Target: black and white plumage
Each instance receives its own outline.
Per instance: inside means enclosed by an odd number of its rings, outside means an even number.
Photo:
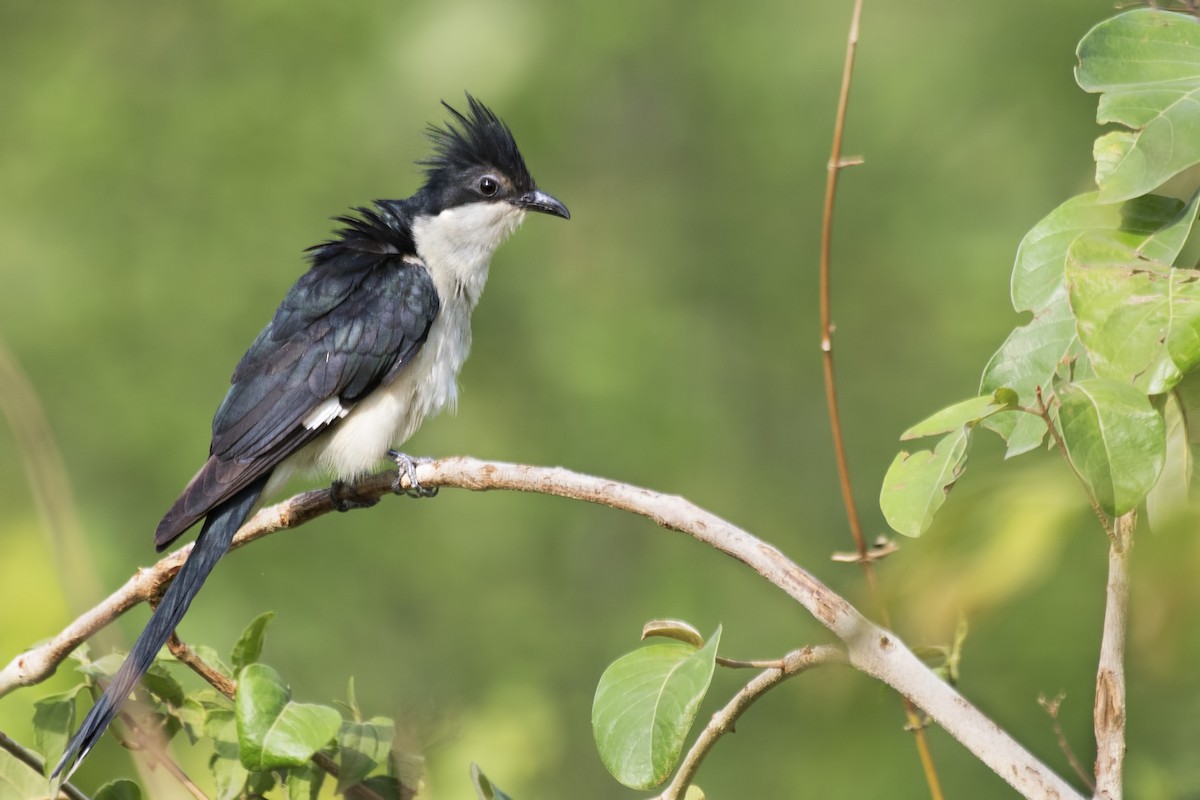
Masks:
[[[269,496],[294,474],[320,472],[350,482],[376,468],[391,449],[400,447],[427,417],[456,402],[456,378],[471,346],[470,317],[485,284],[492,252],[518,227],[528,210],[570,219],[565,205],[535,186],[510,130],[486,107],[468,94],[467,114],[444,104],[453,119],[445,127],[429,127],[435,154],[425,161],[426,180],[419,192],[404,200],[383,200],[337,220],[344,225],[331,239],[308,250],[312,268],[298,280],[234,370],[229,391],[215,414],[209,458],[158,525],[154,541],[160,551],[201,519],[205,520],[193,549],[117,674],[73,737],[53,774],[75,769],[103,733],[186,611],[189,604],[260,498]]]

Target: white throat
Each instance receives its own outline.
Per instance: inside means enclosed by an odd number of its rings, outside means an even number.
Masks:
[[[453,208],[431,217],[420,217],[413,221],[412,231],[418,255],[429,271],[437,288],[443,308],[461,299],[467,302],[468,310],[472,310],[478,301],[487,278],[490,261],[495,250],[523,221],[525,210],[505,202],[481,202]]]

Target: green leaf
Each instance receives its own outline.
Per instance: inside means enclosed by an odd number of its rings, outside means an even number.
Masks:
[[[1007,387],[1017,392],[1023,405],[1035,405],[1037,388],[1050,388],[1054,376],[1062,365],[1086,354],[1077,339],[1074,318],[1067,300],[1065,288],[1061,288],[1049,306],[1035,314],[1034,319],[1026,325],[1016,328],[986,366],[981,383],[981,395]],[[1012,457],[1036,448],[1040,445],[1046,434],[1045,423],[1034,415],[1019,413],[1002,413],[987,419],[982,425],[1004,437],[1008,446],[1006,457]]]
[[[233,681],[235,675],[234,671],[226,664],[214,648],[208,645],[201,645],[193,646],[193,650],[200,659],[211,668]]]
[[[1010,410],[1016,407],[1018,400],[1017,392],[1007,388],[999,388],[992,393],[956,403],[935,413],[907,430],[900,436],[901,441],[948,433],[968,425],[972,425],[1001,411]]]
[[[256,798],[263,797],[275,787],[276,781],[275,772],[255,772],[251,771],[246,786],[246,793],[251,798]]]
[[[911,454],[903,451],[895,457],[885,476],[880,498],[880,506],[889,525],[899,533],[914,537],[919,536],[929,528],[935,515],[964,468],[970,436],[970,428],[962,427],[941,439],[933,451],[923,450]]]
[[[346,705],[350,712],[353,720],[357,722],[362,722],[362,715],[357,701],[354,675],[349,677],[347,688],[347,698]]]
[[[338,758],[340,769],[337,788],[338,793],[344,793],[346,789],[362,781],[375,769],[386,762],[391,749],[395,732],[394,722],[388,718],[376,717],[366,722],[343,722],[338,735]]]
[[[276,768],[303,765],[316,751],[328,744],[340,728],[341,718],[335,709],[324,706],[291,702],[291,694],[277,672],[264,664],[251,664],[241,671],[235,704],[240,755],[243,765],[254,771],[268,771]]]
[[[1126,12],[1095,26],[1079,43],[1076,81],[1086,91],[1101,94],[1097,116],[1099,124],[1114,122],[1126,127],[1100,136],[1095,143],[1096,177],[1102,200],[1112,202],[1145,194],[1200,160],[1200,125],[1195,108],[1200,100],[1200,22],[1192,16],[1155,9],[1139,9]]]
[[[186,696],[182,686],[168,671],[162,664],[154,663],[143,677],[143,684],[146,688],[163,702],[175,707],[182,705]]]
[[[1065,268],[1068,251],[1081,234],[1125,247],[1145,257],[1168,263],[1176,259],[1193,225],[1200,202],[1199,192],[1186,205],[1175,199],[1151,196],[1136,198],[1121,204],[1100,203],[1098,193],[1089,193],[1067,201],[1041,220],[1025,237],[1019,249],[1012,279],[1013,306],[1018,310],[1034,310],[1034,320],[1014,330],[985,368],[981,384],[981,395],[1006,386],[1018,392],[1021,404],[1033,407],[1039,386],[1049,394],[1054,376],[1067,368],[1074,374],[1068,378],[1077,380],[1087,377],[1090,366],[1076,333],[1075,321],[1065,288]],[[1001,435],[1007,441],[1009,458],[1039,447],[1046,433],[1044,422],[1029,414],[1001,413],[987,419],[983,425]]]
[[[203,728],[207,712],[199,700],[193,696],[187,696],[182,704],[174,710],[174,716],[179,720],[192,743],[197,740],[198,734]]]
[[[296,767],[287,769],[283,784],[286,800],[318,800],[321,788],[326,773],[310,763],[303,767]]]
[[[1176,393],[1172,392],[1162,396],[1160,401],[1165,427],[1165,453],[1164,464],[1161,474],[1146,498],[1147,522],[1154,531],[1164,527],[1164,523],[1189,506],[1194,462],[1193,446],[1189,439],[1188,427],[1179,398]]]
[[[125,655],[121,653],[110,653],[98,659],[89,661],[80,664],[76,669],[82,674],[90,678],[108,680],[115,674],[125,660]]]
[[[360,785],[364,787],[385,800],[410,800],[415,796],[413,792],[406,791],[402,783],[398,778],[388,775],[377,775],[369,778]]]
[[[231,652],[231,661],[235,671],[239,671],[247,665],[257,662],[261,655],[266,628],[276,614],[272,611],[267,611],[255,617],[244,630],[235,644]]]
[[[93,800],[142,800],[141,788],[135,783],[127,779],[120,779],[108,783],[101,787],[93,797]]]
[[[46,800],[48,787],[46,778],[5,750],[0,750],[0,798],[7,800]]]
[[[684,740],[712,678],[721,631],[719,627],[705,646],[699,649],[679,642],[667,642],[646,646],[617,660],[603,674],[595,696],[592,715],[593,732],[602,761],[619,782],[634,789],[650,789],[666,780],[674,769],[682,750]]]
[[[1095,379],[1061,386],[1057,393],[1060,404],[1059,416],[1062,435],[1072,464],[1083,478],[1106,513],[1119,516],[1134,509],[1146,496],[1158,478],[1165,460],[1165,432],[1163,419],[1142,392],[1127,384],[1110,380]]]
[[[1082,236],[1069,251],[1066,270],[1071,307],[1077,319],[1077,331],[1098,377],[1131,383],[1147,394],[1160,394],[1178,383],[1184,373],[1200,363],[1200,273],[1137,259],[1133,251],[1105,240]]]
[[[216,800],[235,800],[241,796],[250,774],[240,760],[236,717],[232,708],[210,706],[204,724],[204,731],[213,743],[214,753],[209,763],[216,787]]]
[[[1171,264],[1180,252],[1195,219],[1200,192],[1187,204],[1178,199],[1153,195],[1138,197],[1119,204],[1100,201],[1098,192],[1091,192],[1067,200],[1035,225],[1024,237],[1018,249],[1012,276],[1012,303],[1017,311],[1037,311],[1049,305],[1063,284],[1065,259],[1070,245],[1083,233],[1103,234],[1112,241],[1124,245],[1149,259]]]
[[[43,698],[35,702],[34,725],[35,742],[38,750],[44,756],[46,765],[50,767],[58,762],[66,750],[66,745],[75,726],[76,708],[76,695],[85,687],[81,684],[68,691]]]
[[[470,766],[470,774],[473,785],[477,793],[478,800],[512,800],[510,796],[505,793],[493,784],[482,771],[477,764],[473,763]]]

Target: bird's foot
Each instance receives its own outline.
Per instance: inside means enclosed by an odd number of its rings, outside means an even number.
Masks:
[[[339,480],[333,482],[329,490],[332,503],[337,511],[344,512],[356,509],[367,508],[374,506],[379,502],[378,498],[365,498],[358,494],[357,487]]]
[[[416,467],[418,463],[427,463],[431,459],[423,458],[415,459],[410,455],[394,450],[388,450],[387,455],[395,461],[399,471],[397,477],[392,486],[393,492],[397,494],[404,494],[410,497],[419,498],[427,498],[436,496],[438,492],[438,487],[423,488],[416,479]],[[402,477],[407,477],[409,485],[407,489],[402,487]]]

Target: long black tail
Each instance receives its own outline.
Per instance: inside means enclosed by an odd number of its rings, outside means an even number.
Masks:
[[[64,754],[51,775],[52,780],[70,764],[64,780],[68,780],[116,716],[120,708],[185,614],[189,605],[217,562],[228,550],[235,534],[245,520],[261,493],[267,480],[265,475],[208,515],[190,554],[135,643],[129,655],[70,741]]]

